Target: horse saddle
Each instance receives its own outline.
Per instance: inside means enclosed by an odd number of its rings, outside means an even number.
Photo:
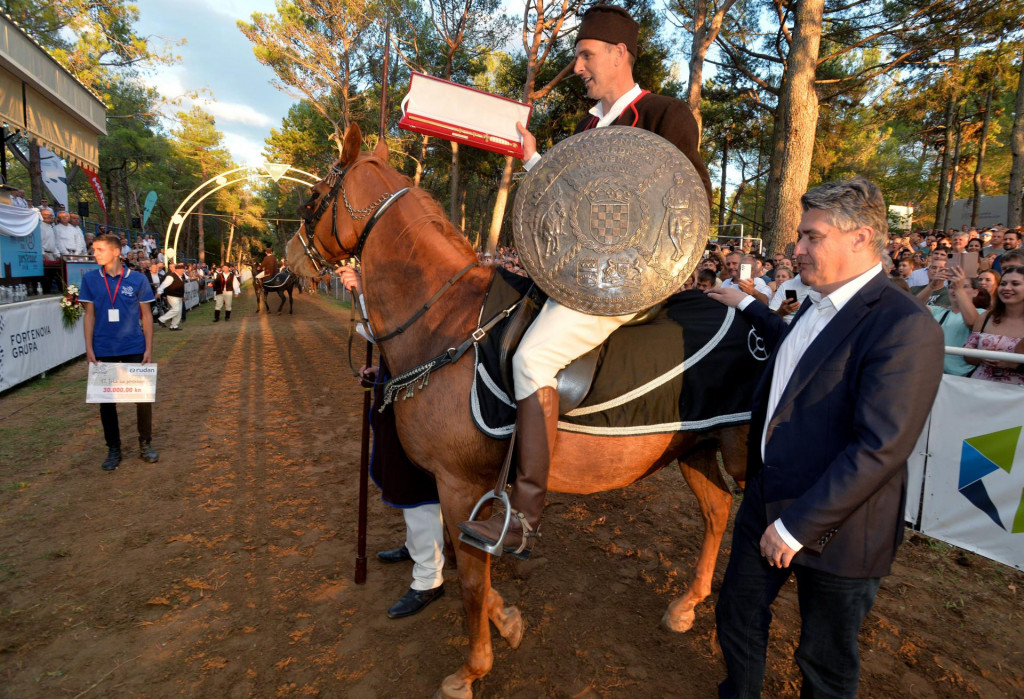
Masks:
[[[274,291],[287,285],[290,280],[294,275],[288,270],[282,270],[270,278],[263,278],[263,289],[270,291]]]
[[[514,384],[512,372],[512,359],[525,333],[539,313],[547,296],[534,285],[524,295],[522,301],[505,326],[499,342],[499,357],[500,375],[507,395],[514,395]],[[591,389],[599,364],[604,344],[577,358],[559,372],[556,376],[559,399],[559,413],[563,414],[576,408],[584,401]],[[661,303],[640,313],[625,326],[644,324],[656,316],[661,307]]]

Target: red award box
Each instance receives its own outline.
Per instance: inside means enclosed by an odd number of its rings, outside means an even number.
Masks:
[[[526,104],[416,72],[411,75],[409,90],[402,103],[403,115],[399,123],[400,128],[506,155],[522,158],[521,138],[515,127],[516,121],[527,125],[533,107]]]

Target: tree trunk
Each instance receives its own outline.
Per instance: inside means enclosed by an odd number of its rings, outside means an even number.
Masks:
[[[198,263],[202,264],[205,260],[205,245],[204,212],[204,206],[205,202],[200,202],[198,207],[197,226],[197,257]]]
[[[695,19],[691,48],[691,56],[689,62],[689,73],[687,95],[687,103],[696,121],[698,129],[698,140],[702,130],[702,115],[700,107],[702,92],[703,66],[707,50],[704,43],[707,32],[702,25],[706,14],[702,9],[698,9],[698,13]],[[696,0],[696,4],[702,8],[705,0]]]
[[[222,258],[222,263],[227,263],[230,258],[236,224],[233,216],[230,225],[226,252],[224,254]]]
[[[780,250],[795,240],[801,214],[799,199],[806,192],[809,176],[818,116],[818,97],[815,90],[815,76],[821,36],[824,0],[801,0],[796,6],[792,45],[782,92],[780,96],[774,136],[772,170],[776,168],[775,159],[781,154],[775,187],[770,179],[765,214],[767,228],[766,243],[769,250]]]
[[[720,182],[718,226],[721,227],[724,225],[725,217],[725,209],[727,178],[727,167],[729,152],[729,136],[727,135],[723,144],[721,176]]]
[[[29,170],[31,190],[31,198],[33,202],[39,202],[45,193],[42,177],[41,166],[40,145],[34,141],[29,141]],[[70,208],[70,200],[68,203]]]
[[[951,220],[952,208],[958,185],[959,166],[960,162],[961,140],[962,124],[958,123],[956,127],[954,153],[950,164],[951,172],[950,184],[943,214],[943,230],[948,229],[951,225]]]
[[[413,179],[413,186],[420,187],[423,174],[424,163],[426,160],[429,136],[423,135],[421,140],[420,155],[419,159],[416,162],[415,173]]]
[[[731,225],[735,217],[735,213],[739,203],[740,198],[748,185],[748,181],[745,180],[740,182],[731,199],[731,205],[729,215],[725,222],[727,225]]]
[[[449,219],[454,225],[458,220],[459,198],[459,144],[453,141],[451,144],[452,152],[450,174],[450,188]]]
[[[497,248],[498,240],[501,230],[511,184],[514,158],[506,155],[505,164],[497,193],[486,244],[485,251],[493,254]]]
[[[1007,226],[1012,228],[1022,225],[1022,190],[1024,190],[1024,50],[1021,57],[1018,85],[1016,94],[1014,123],[1011,134],[1011,142],[1012,162],[1008,198]]]
[[[972,228],[976,227],[980,206],[980,199],[982,195],[982,175],[987,146],[988,133],[990,125],[991,107],[994,85],[990,83],[986,96],[985,108],[975,170],[973,177],[973,202],[970,223]]]
[[[942,162],[939,179],[939,188],[936,205],[934,228],[945,229],[944,211],[947,192],[946,187],[949,179],[950,155],[953,145],[953,127],[956,108],[957,91],[951,83],[949,97],[946,107],[944,122],[944,139],[942,149]],[[954,50],[953,64],[957,63],[959,56],[959,45]]]

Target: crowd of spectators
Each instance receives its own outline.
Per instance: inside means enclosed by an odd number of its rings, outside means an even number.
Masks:
[[[1024,353],[1024,229],[997,226],[986,229],[967,228],[947,231],[919,230],[891,232],[882,260],[894,283],[923,302],[943,329],[947,346]],[[711,242],[684,288],[705,290],[714,286],[735,286],[763,302],[788,322],[799,309],[809,289],[801,280],[798,260],[780,251],[765,257],[759,240],[747,237],[734,244]],[[1024,386],[1024,365],[996,360],[976,360],[948,354],[945,360],[945,373]],[[503,268],[515,274],[526,275],[515,248],[501,246],[494,253],[478,252],[481,264]]]
[[[987,229],[965,228],[946,232],[930,230],[891,233],[882,260],[894,282],[926,305],[944,331],[947,346],[1024,353],[1024,249],[1021,245],[1024,229],[998,226]],[[788,322],[801,305],[809,289],[800,278],[798,260],[781,252],[765,257],[746,241],[741,245],[720,245],[712,241],[685,288],[707,289],[713,286],[735,286],[765,303]],[[950,353],[945,360],[945,373],[1024,386],[1024,365],[1006,361],[967,359]]]

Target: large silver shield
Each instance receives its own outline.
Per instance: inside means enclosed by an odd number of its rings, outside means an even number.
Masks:
[[[565,306],[594,315],[622,315],[646,309],[681,289],[703,253],[709,236],[709,206],[703,182],[691,162],[668,140],[645,130],[628,127],[608,127],[582,132],[559,143],[526,175],[517,192],[513,215],[513,235],[522,265],[545,293]]]

